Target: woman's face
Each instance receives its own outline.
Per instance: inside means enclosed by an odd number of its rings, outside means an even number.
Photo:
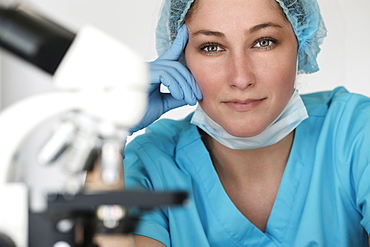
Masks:
[[[204,97],[199,103],[207,114],[230,134],[240,137],[247,137],[254,136],[260,133],[278,117],[291,97],[293,91],[296,73],[297,53],[298,45],[291,25],[285,18],[276,0],[197,0],[197,6],[193,14],[186,22],[189,33],[189,39],[185,52],[186,63],[199,85]]]

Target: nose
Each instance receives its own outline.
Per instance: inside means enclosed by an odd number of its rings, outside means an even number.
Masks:
[[[229,76],[230,74],[229,80],[230,86],[237,89],[244,90],[254,86],[256,81],[254,71],[252,67],[252,63],[251,59],[248,55],[244,54],[238,54],[236,55],[232,55],[229,60],[228,65],[229,63]]]

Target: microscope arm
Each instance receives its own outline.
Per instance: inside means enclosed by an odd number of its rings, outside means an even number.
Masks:
[[[88,166],[98,160],[101,164],[103,181],[109,183],[117,181],[117,168],[122,169],[122,158],[120,153],[128,130],[138,122],[145,113],[147,103],[148,65],[132,50],[113,38],[90,26],[82,27],[76,35],[37,14],[21,8],[2,8],[0,0],[0,47],[22,58],[51,75],[56,91],[27,98],[9,107],[0,113],[0,195],[4,198],[0,206],[0,247],[3,239],[10,239],[15,243],[3,246],[25,247],[29,246],[46,247],[55,246],[59,242],[75,246],[75,226],[84,227],[85,237],[81,246],[92,246],[92,238],[96,232],[129,233],[135,226],[141,210],[149,210],[162,205],[180,205],[185,203],[188,194],[183,191],[157,192],[107,191],[103,193],[87,193],[83,188],[83,179]],[[38,186],[28,184],[15,177],[17,170],[15,162],[21,147],[34,131],[53,118],[59,118],[62,123],[60,127],[41,150],[41,161],[28,161],[26,168],[38,175],[35,180],[30,174],[30,179],[39,182]],[[72,128],[72,138],[64,145],[56,145],[57,148],[48,149],[50,143],[59,139],[58,130],[63,129],[65,123]],[[110,210],[120,209],[127,212],[120,218],[111,219],[112,214],[98,215],[100,207]],[[69,222],[72,227],[68,229],[56,229],[59,222]],[[118,224],[112,228],[111,220]],[[66,140],[62,138],[60,143],[65,144]],[[128,212],[132,206],[135,212]]]
[[[73,98],[64,93],[51,93],[45,95],[29,98],[3,111],[0,117],[0,145],[1,149],[0,162],[0,193],[3,199],[0,214],[0,228],[2,233],[7,235],[15,242],[16,246],[23,247],[27,247],[28,233],[28,189],[26,184],[20,183],[10,182],[11,178],[14,174],[12,174],[13,159],[19,146],[35,128],[53,116],[60,114],[71,108],[72,104],[67,106],[64,100],[68,98]],[[54,102],[51,104],[44,102]],[[43,109],[42,111],[33,109]]]
[[[147,66],[137,54],[129,48],[109,36],[90,26],[84,26],[77,34],[60,64],[52,79],[58,91],[39,95],[27,98],[3,110],[0,115],[0,145],[1,149],[0,162],[0,193],[3,197],[0,213],[0,230],[14,241],[17,247],[26,247],[28,239],[29,188],[23,183],[13,181],[14,165],[14,159],[20,146],[35,129],[56,116],[60,116],[69,111],[77,111],[87,115],[98,122],[104,122],[121,129],[128,129],[140,120],[145,111],[147,100]],[[58,174],[67,178],[67,174]]]
[[[77,95],[75,94],[63,92],[54,92],[30,97],[15,104],[2,111],[0,115],[0,145],[1,149],[0,162],[0,186],[10,182],[12,179],[12,172],[11,172],[14,156],[19,147],[37,127],[46,122],[54,117],[73,109],[76,105]]]
[[[16,150],[32,131],[37,127],[54,116],[73,110],[84,112],[99,120],[107,122],[122,128],[129,128],[139,121],[145,111],[147,99],[147,66],[134,51],[92,27],[86,26],[80,30],[53,78],[58,91],[41,95],[37,95],[19,102],[2,111],[0,115],[0,145],[2,152],[0,159],[0,185],[8,182],[9,167]]]

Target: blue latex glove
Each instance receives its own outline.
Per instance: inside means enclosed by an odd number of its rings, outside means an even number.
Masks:
[[[130,131],[133,132],[145,128],[159,118],[163,114],[170,110],[187,104],[191,105],[195,105],[198,100],[202,99],[202,94],[193,76],[187,68],[178,61],[183,52],[188,40],[188,33],[186,25],[183,25],[179,30],[177,36],[172,45],[166,52],[154,61],[150,63],[150,76],[149,101],[147,111],[140,123]],[[167,87],[170,93],[160,93],[160,83]]]

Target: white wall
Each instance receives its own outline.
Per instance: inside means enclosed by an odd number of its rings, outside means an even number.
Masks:
[[[370,50],[366,44],[370,37],[370,17],[369,13],[370,7],[370,1],[366,0],[358,0],[354,1],[342,0],[318,0],[322,10],[322,14],[328,30],[328,36],[325,40],[319,58],[320,72],[302,78],[300,85],[302,92],[308,92],[320,90],[329,90],[341,84],[351,91],[361,93],[370,96]]]
[[[161,3],[161,0],[62,0],[29,0],[25,2],[35,9],[52,19],[67,27],[72,31],[76,31],[84,24],[91,24],[121,41],[132,47],[142,55],[147,62],[156,58],[155,45],[155,35],[154,31],[157,18]],[[24,97],[37,93],[53,90],[50,76],[17,58],[16,58],[1,51],[1,101],[0,106],[5,107]]]
[[[370,80],[369,76],[370,66],[370,50],[368,45],[370,38],[370,16],[368,12],[370,8],[370,1],[366,0],[351,1],[347,0],[319,0],[328,31],[328,37],[325,41],[319,58],[320,72],[315,74],[301,77],[299,81],[300,91],[304,93],[321,90],[330,90],[337,86],[342,85],[346,87],[351,91],[362,93],[370,96]],[[142,54],[146,61],[155,59],[154,29],[158,18],[158,13],[162,0],[27,0],[36,8],[52,18],[73,30],[77,30],[83,24],[90,23],[126,43]],[[29,95],[53,89],[49,76],[27,64],[2,52],[1,71],[1,106],[5,107],[20,99]],[[171,117],[178,117],[179,111],[167,115]]]

